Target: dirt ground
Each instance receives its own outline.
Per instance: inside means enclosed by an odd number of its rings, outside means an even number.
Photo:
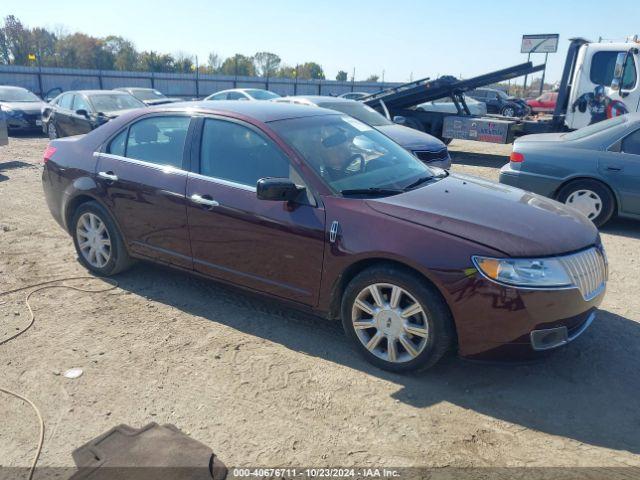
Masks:
[[[374,369],[355,353],[337,325],[222,286],[144,263],[117,277],[120,287],[108,293],[90,295],[61,289],[43,291],[32,298],[37,318],[33,329],[0,348],[0,385],[30,397],[43,413],[47,428],[39,466],[73,466],[72,450],[121,422],[137,427],[153,422],[174,424],[210,447],[230,466],[499,467],[640,467],[640,222],[617,220],[602,232],[611,270],[608,291],[596,323],[575,343],[532,364],[477,364],[450,356],[433,369],[420,375],[397,375]],[[55,278],[87,274],[76,260],[72,242],[48,214],[40,182],[42,153],[47,143],[43,138],[19,137],[0,149],[0,292]],[[29,466],[37,442],[38,424],[28,405],[0,393],[0,466]],[[507,161],[509,147],[453,141],[454,170],[497,180],[498,168]],[[22,293],[0,297],[0,340],[26,325],[29,318]],[[73,366],[82,368],[85,374],[71,381],[60,374]],[[103,281],[72,283],[98,288]]]

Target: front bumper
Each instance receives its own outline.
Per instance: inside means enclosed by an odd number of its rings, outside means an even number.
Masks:
[[[16,116],[6,115],[7,128],[11,131],[21,131],[42,130],[42,121],[40,115],[30,115],[26,114],[22,116]]]
[[[485,360],[528,359],[543,351],[563,346],[580,336],[594,320],[596,311],[605,294],[606,284],[602,286],[594,297],[586,300],[578,288],[548,289],[522,289],[500,285],[483,277],[479,272],[458,282],[447,291],[448,301],[455,321],[458,338],[458,350],[460,355],[468,358]]]

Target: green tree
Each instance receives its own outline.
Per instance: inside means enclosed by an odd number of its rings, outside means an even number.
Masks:
[[[114,67],[116,70],[127,71],[131,71],[136,69],[138,62],[138,53],[135,48],[134,44],[130,41],[120,36],[112,36],[105,37],[104,42],[105,46],[104,48],[112,54],[114,58]]]
[[[207,64],[209,73],[217,73],[219,70],[222,64],[222,60],[220,56],[216,53],[215,52],[211,52],[208,56]]]
[[[336,80],[339,81],[343,82],[347,81],[348,77],[348,73],[346,71],[340,70],[336,76]]]
[[[282,65],[277,71],[275,76],[281,78],[295,78],[296,74],[296,69],[297,68],[286,65]]]
[[[174,60],[172,56],[167,54],[160,54],[154,51],[144,51],[139,54],[138,61],[138,68],[143,71],[162,72],[174,72]]]
[[[277,55],[273,53],[269,52],[257,52],[254,56],[254,64],[256,69],[256,73],[260,76],[265,77],[271,77],[275,76],[281,63],[281,58]]]
[[[195,71],[194,57],[190,55],[183,52],[178,52],[175,56],[174,67],[175,71],[181,73],[190,73]]]
[[[325,79],[325,76],[322,67],[318,64],[314,62],[306,62],[298,67],[298,78],[303,79]]]
[[[374,74],[372,74],[364,81],[369,82],[378,82],[379,80],[379,76]]]
[[[235,54],[234,56],[226,59],[223,63],[220,69],[220,73],[227,75],[250,76],[255,76],[255,67],[252,58],[241,54]]]
[[[76,32],[76,33],[60,38],[56,43],[56,54],[62,67],[112,70],[114,68],[115,60],[115,56],[105,47],[105,41],[85,34]]]
[[[8,15],[4,20],[4,26],[2,27],[4,47],[7,51],[2,55],[7,57],[7,63],[13,63],[17,65],[28,65],[28,56],[31,44],[31,37],[30,33],[14,15]]]

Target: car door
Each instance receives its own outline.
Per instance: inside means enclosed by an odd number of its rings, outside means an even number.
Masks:
[[[72,112],[70,118],[70,124],[73,131],[72,135],[84,134],[89,132],[92,130],[92,126],[90,116],[93,111],[90,104],[83,94],[75,94],[73,99]],[[79,114],[78,110],[84,110],[88,115]]]
[[[235,120],[209,117],[201,120],[194,142],[196,173],[190,174],[187,181],[188,217],[195,271],[252,289],[309,305],[316,305],[321,277],[324,245],[325,211],[309,191],[304,202],[293,205],[286,202],[259,200],[256,195],[256,180],[266,177],[287,177],[304,186],[304,181],[291,161],[275,143],[255,127]]]
[[[185,161],[185,147],[191,121],[190,116],[175,114],[157,114],[137,120],[114,136],[100,153],[96,168],[96,178],[104,192],[104,197],[119,226],[132,253],[184,268],[192,268],[191,251],[188,233],[185,193],[187,172],[184,168]]]
[[[621,212],[636,215],[640,215],[640,128],[622,138],[620,145],[619,152],[607,152],[607,159],[600,164],[605,167],[603,174],[609,177],[610,182],[618,191],[621,205],[619,207]]]
[[[71,121],[72,107],[74,94],[70,93],[66,93],[61,96],[54,108],[54,114],[53,121],[59,136],[66,136],[73,135],[73,127]]]

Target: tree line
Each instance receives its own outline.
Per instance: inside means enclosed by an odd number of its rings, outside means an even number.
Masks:
[[[183,51],[172,54],[157,52],[152,50],[138,51],[132,41],[119,36],[112,35],[101,38],[79,32],[67,33],[62,29],[55,31],[40,27],[29,28],[13,15],[7,15],[0,30],[0,64],[14,65],[77,68],[107,70],[189,73],[196,72],[213,74],[311,79],[325,79],[325,74],[321,65],[316,62],[310,61],[294,66],[288,65],[275,53],[262,51],[249,56],[238,53],[225,59],[213,51],[209,55],[204,64],[196,63],[196,57]],[[340,70],[335,80],[348,81],[348,75],[346,71]],[[378,76],[372,75],[366,81],[378,82]]]

